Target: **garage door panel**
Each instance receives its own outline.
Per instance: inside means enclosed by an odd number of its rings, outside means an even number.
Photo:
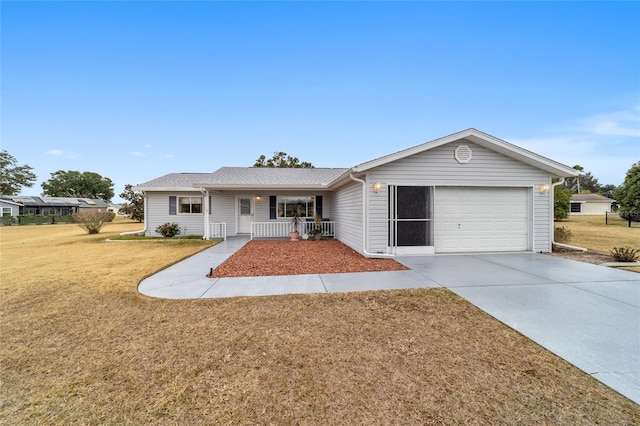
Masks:
[[[529,193],[527,188],[494,188],[458,187],[454,188],[438,187],[435,192],[434,222],[435,230],[435,252],[511,251],[523,251],[529,249]]]

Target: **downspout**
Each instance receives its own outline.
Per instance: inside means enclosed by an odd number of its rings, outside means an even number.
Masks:
[[[367,252],[367,206],[367,200],[366,198],[367,186],[365,181],[361,179],[354,176],[353,173],[350,173],[349,177],[354,181],[362,184],[363,189],[362,194],[362,201],[363,205],[362,212],[363,234],[363,243],[362,252],[366,257],[373,258],[393,258],[396,256],[392,254],[373,253]]]
[[[551,228],[553,237],[552,240],[552,246],[555,245],[561,247],[579,251],[585,252],[588,250],[585,248],[579,247],[561,243],[555,241],[555,227],[553,223],[553,217],[552,219],[552,224]],[[556,186],[561,185],[565,182],[565,178],[561,177],[559,181],[551,184],[552,216],[553,214],[554,200],[554,196],[555,192],[554,191]]]
[[[147,229],[147,197],[144,191],[141,191],[142,195],[143,195],[144,221],[144,229],[142,230],[136,231],[132,231],[124,232],[120,233],[121,236],[130,235],[134,235],[142,233],[144,235],[146,235]]]

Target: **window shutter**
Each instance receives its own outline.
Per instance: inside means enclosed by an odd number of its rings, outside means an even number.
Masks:
[[[316,202],[316,214],[322,218],[323,218],[323,198],[321,195],[317,195],[315,198]]]
[[[270,219],[273,220],[277,219],[277,197],[275,196],[270,196],[269,199],[270,204],[269,208],[270,214]]]
[[[208,199],[208,210],[210,216],[212,213],[212,196],[209,196]]]
[[[177,205],[176,196],[170,196],[169,199],[169,215],[176,215],[177,213]]]

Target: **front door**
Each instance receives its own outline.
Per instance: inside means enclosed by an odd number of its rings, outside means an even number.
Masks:
[[[253,213],[252,198],[248,197],[242,197],[238,199],[238,233],[245,233],[247,234],[251,232],[251,224],[253,220]]]

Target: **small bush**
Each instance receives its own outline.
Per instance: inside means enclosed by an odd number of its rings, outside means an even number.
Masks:
[[[108,221],[109,222],[113,222],[114,218],[115,220],[116,214],[116,213],[112,211],[109,212],[109,217],[110,217]]]
[[[109,212],[103,212],[97,211],[95,212],[89,211],[85,212],[81,212],[74,215],[74,219],[79,226],[83,229],[89,234],[95,234],[99,233],[104,224],[108,222],[110,218]]]
[[[176,223],[166,223],[157,227],[155,231],[160,234],[164,237],[166,238],[170,238],[174,237],[180,233],[179,225]]]
[[[630,217],[632,221],[640,222],[640,211],[619,211],[618,213],[621,218],[627,220],[629,220]]]
[[[640,256],[640,250],[627,247],[614,247],[610,252],[612,256],[616,262],[635,262]]]
[[[18,222],[17,218],[13,216],[3,216],[1,217],[0,218],[0,223],[3,225],[8,226],[17,224]]]
[[[564,226],[560,226],[562,227],[555,227],[555,231],[554,236],[555,241],[559,243],[569,243],[573,235],[570,229]]]

